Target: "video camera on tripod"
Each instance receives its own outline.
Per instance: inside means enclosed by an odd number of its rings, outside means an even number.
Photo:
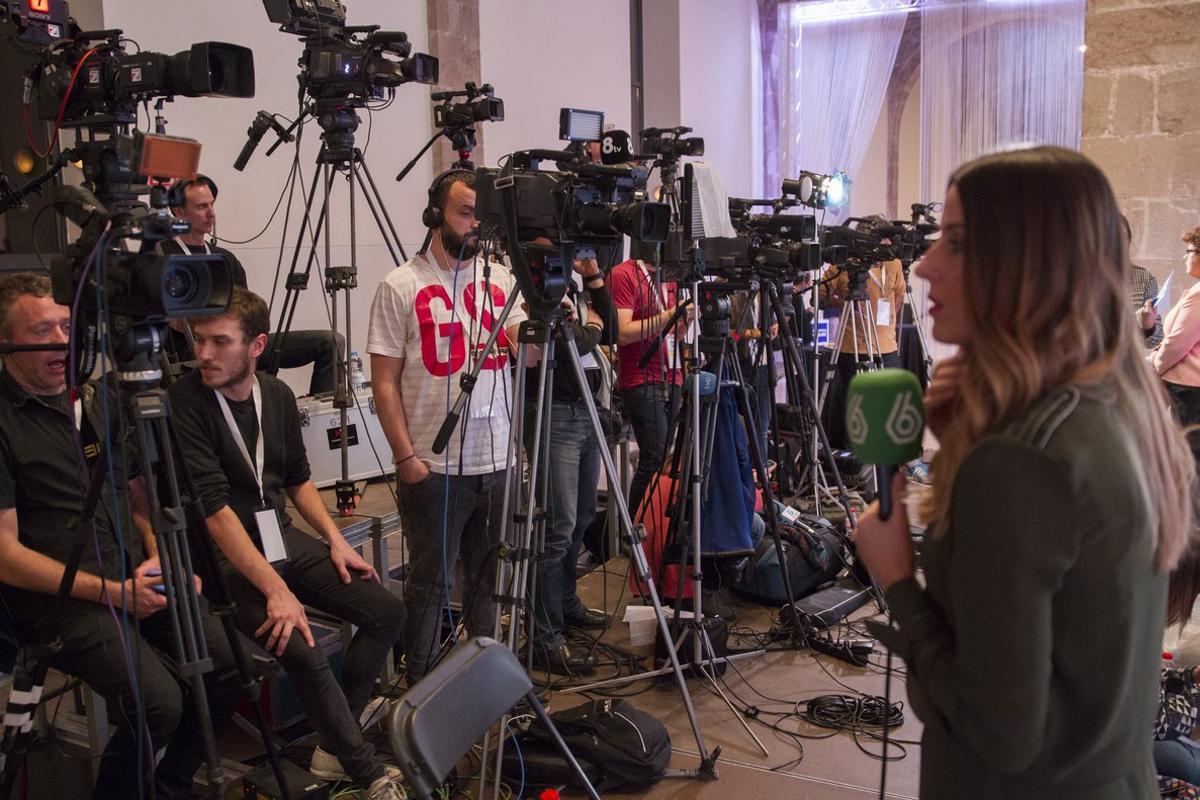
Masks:
[[[158,182],[151,191],[151,209],[107,209],[88,189],[68,186],[56,190],[55,208],[82,229],[81,237],[51,261],[50,272],[54,301],[79,309],[71,328],[81,359],[75,366],[81,383],[94,369],[99,343],[101,316],[105,316],[117,363],[136,362],[150,370],[167,334],[165,327],[167,320],[221,314],[227,307],[233,292],[233,268],[224,254],[162,255],[155,252],[156,243],[188,231],[188,223],[174,218],[168,210],[167,191],[160,181],[194,176],[200,149],[199,143],[177,137],[138,134],[134,137],[138,174],[152,174]],[[141,241],[139,252],[126,252],[120,245],[127,240]],[[97,306],[96,297],[104,297],[104,315]]]
[[[0,30],[15,26],[14,40],[40,47],[25,76],[25,96],[27,132],[31,106],[35,106],[38,118],[55,121],[55,130],[45,154],[52,150],[61,128],[77,128],[75,147],[64,150],[50,169],[4,199],[0,212],[20,205],[24,197],[52,179],[70,162],[81,161],[85,179],[96,196],[111,211],[144,207],[137,198],[146,191],[146,174],[130,169],[130,155],[141,146],[128,135],[128,128],[137,122],[137,104],[157,98],[160,104],[177,96],[249,97],[254,95],[253,55],[248,48],[219,42],[202,42],[173,55],[144,51],[126,54],[122,30],[82,31],[70,14],[66,0],[12,0],[0,7]]]
[[[201,42],[173,55],[144,51],[132,54],[124,52],[123,30],[82,31],[70,15],[66,0],[31,0],[8,3],[7,15],[18,27],[17,39],[46,46],[26,77],[27,104],[31,94],[36,95],[38,112],[42,119],[69,122],[94,114],[112,114],[133,123],[138,102],[156,98],[212,96],[249,97],[254,95],[253,53],[245,47],[218,42]]]
[[[381,98],[384,92],[409,82],[437,84],[439,75],[438,58],[424,53],[412,54],[412,46],[405,32],[380,30],[378,25],[346,26],[346,7],[338,0],[263,0],[269,20],[280,25],[281,31],[301,36],[306,48],[299,61],[301,87],[313,99],[335,99],[363,104],[368,100]]]
[[[902,220],[889,222],[881,217],[851,217],[840,226],[824,228],[821,239],[824,247],[841,246],[845,248],[846,254],[845,264],[848,269],[867,270],[874,264],[884,261],[899,260],[905,269],[928,250],[932,243],[931,236],[940,230],[930,205],[913,204],[913,218],[909,221]]]
[[[504,121],[504,100],[494,97],[494,87],[490,83],[478,86],[473,82],[467,82],[462,91],[444,91],[432,93],[430,98],[439,104],[434,107],[434,126],[444,131],[456,151],[472,151],[475,147],[475,122]],[[454,98],[466,98],[462,101],[455,103]]]
[[[641,131],[641,153],[667,159],[677,159],[683,156],[699,157],[704,155],[705,150],[704,139],[700,137],[687,137],[683,135],[693,131],[692,127],[682,126],[669,128],[660,128],[654,127],[646,128]]]
[[[645,191],[649,170],[642,166],[580,163],[571,151],[529,150],[512,154],[509,164],[501,169],[481,168],[476,171],[476,216],[480,222],[480,237],[502,240],[512,257],[513,271],[531,312],[549,313],[557,309],[564,294],[573,263],[580,251],[620,242],[623,235],[640,242],[665,242],[670,224],[670,209],[666,204],[648,200]],[[552,256],[535,272],[521,248],[542,237],[559,249],[558,257]],[[539,169],[542,160],[556,161],[557,171]]]

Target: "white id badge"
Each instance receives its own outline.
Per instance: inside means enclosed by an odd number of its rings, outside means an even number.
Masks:
[[[880,326],[887,326],[892,324],[892,317],[890,301],[882,298],[877,301],[876,318],[876,324]]]
[[[665,336],[663,342],[666,350],[667,358],[667,363],[668,369],[674,370],[678,368],[678,354],[676,348],[676,338],[674,334]]]
[[[265,558],[270,564],[278,564],[286,561],[288,556],[284,542],[278,516],[274,508],[266,508],[255,511],[255,518]]]

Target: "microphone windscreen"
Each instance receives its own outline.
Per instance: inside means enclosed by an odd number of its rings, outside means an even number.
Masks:
[[[684,391],[691,392],[693,387],[693,382],[699,379],[699,394],[702,396],[709,396],[715,393],[717,389],[717,378],[713,373],[702,371],[688,374],[685,385]]]
[[[925,424],[925,412],[921,388],[915,374],[902,369],[883,369],[859,374],[852,379],[847,391],[846,418],[847,435],[856,458],[861,462],[878,465],[900,465],[919,457],[922,451],[922,440]]]
[[[612,130],[605,133],[601,140],[601,163],[605,165],[612,165],[625,164],[634,160],[634,154],[630,134],[621,130]]]

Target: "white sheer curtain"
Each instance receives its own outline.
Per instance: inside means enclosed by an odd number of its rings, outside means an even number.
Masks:
[[[1078,150],[1080,144],[1082,111],[1085,0],[926,0],[921,15],[921,188],[923,201],[943,201],[948,176],[962,163],[990,151],[1028,144],[1053,144]],[[927,287],[919,279],[914,285],[919,311],[925,312]],[[928,338],[935,359],[947,355],[951,351]]]
[[[805,18],[802,4],[781,4],[778,9],[779,61],[779,165],[783,176],[795,176],[800,169],[826,174],[841,170],[854,180],[872,137],[889,82],[906,17],[904,12],[878,13],[865,16],[844,16],[834,19]],[[847,209],[832,219],[827,215],[825,223],[835,223],[848,214]],[[779,192],[779,182],[766,187],[770,197]]]
[[[1053,144],[1078,150],[1081,134],[1085,0],[975,0],[971,2],[931,0],[922,10],[921,94],[922,190],[925,199],[940,199],[950,173],[963,162],[987,152],[1023,144]]]

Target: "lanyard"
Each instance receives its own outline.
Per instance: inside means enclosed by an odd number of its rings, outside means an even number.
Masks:
[[[877,283],[880,287],[881,297],[886,296],[887,282],[887,272],[886,265],[880,265],[880,278],[876,278],[873,272],[869,271],[868,273],[871,279]]]
[[[258,427],[258,435],[256,439],[256,458],[252,461],[240,429],[236,423],[226,399],[218,390],[213,390],[216,396],[226,422],[233,438],[247,463],[255,475],[261,501],[265,504],[265,496],[263,486],[264,440],[262,428],[261,397],[259,384],[255,376],[252,388],[252,394]]]
[[[180,238],[176,236],[175,241],[181,248],[186,255],[193,255],[191,248]],[[206,241],[204,244],[204,254],[211,254],[209,246]]]

